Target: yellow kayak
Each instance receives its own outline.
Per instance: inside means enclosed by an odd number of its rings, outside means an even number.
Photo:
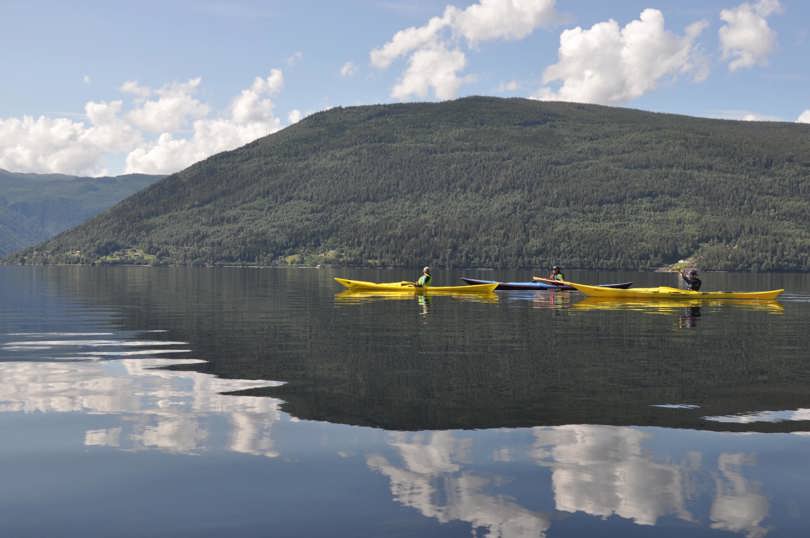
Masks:
[[[399,282],[379,283],[339,278],[335,277],[335,281],[350,290],[357,291],[361,290],[405,293],[432,294],[471,294],[492,293],[499,284],[496,282],[489,284],[454,286],[437,286],[419,287],[415,286],[413,282],[403,281]]]
[[[613,298],[662,299],[685,299],[690,300],[723,299],[746,300],[773,300],[785,290],[783,289],[754,292],[741,292],[713,291],[705,292],[686,290],[664,286],[652,288],[640,288],[620,289],[592,286],[570,282],[564,282],[590,297]]]

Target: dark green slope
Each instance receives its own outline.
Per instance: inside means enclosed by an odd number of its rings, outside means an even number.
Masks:
[[[136,247],[166,263],[272,263],[324,261],[351,264],[487,266],[542,266],[552,262],[584,268],[649,268],[697,254],[706,269],[810,270],[810,126],[779,123],[751,123],[702,119],[598,106],[513,99],[468,98],[439,104],[408,104],[339,108],[314,115],[296,125],[231,152],[219,154],[155,184],[89,222],[13,259],[18,263],[94,262],[114,252]]]
[[[0,257],[21,249],[41,242],[96,215],[121,200],[164,177],[136,174],[113,177],[92,178],[50,174],[35,174],[13,173],[0,169]]]

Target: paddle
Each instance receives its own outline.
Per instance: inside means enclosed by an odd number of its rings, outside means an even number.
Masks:
[[[534,276],[533,275],[533,280],[556,286],[565,286],[566,284],[565,282],[552,279]]]

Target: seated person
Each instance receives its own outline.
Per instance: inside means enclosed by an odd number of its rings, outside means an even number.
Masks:
[[[548,278],[552,280],[560,281],[564,281],[565,279],[564,275],[561,271],[560,267],[555,265],[554,267],[553,265],[552,271],[549,275]]]
[[[699,291],[702,283],[698,277],[698,273],[696,269],[690,269],[688,272],[685,270],[681,272],[681,276],[684,283],[687,289],[694,291]]]
[[[432,279],[430,272],[430,267],[426,265],[423,269],[423,273],[418,279],[415,284],[418,287],[428,287]]]

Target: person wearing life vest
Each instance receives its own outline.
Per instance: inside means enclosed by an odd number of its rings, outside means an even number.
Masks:
[[[684,269],[681,273],[681,276],[686,288],[693,291],[699,291],[702,283],[698,277],[698,273],[696,269],[693,268],[688,271]]]
[[[422,275],[417,280],[415,285],[418,287],[428,287],[432,279],[430,272],[430,267],[426,265],[423,269]]]
[[[555,265],[556,266],[553,266],[552,270],[548,277],[549,279],[559,281],[564,281],[565,279],[564,275],[561,271],[560,267]]]

